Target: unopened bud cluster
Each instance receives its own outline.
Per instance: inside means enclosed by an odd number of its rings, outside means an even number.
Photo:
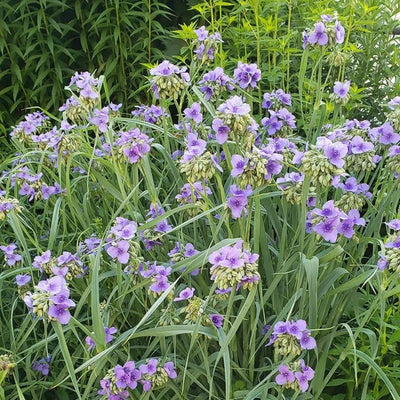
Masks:
[[[301,168],[302,172],[306,175],[311,176],[312,182],[315,186],[330,186],[333,176],[342,174],[344,170],[332,164],[327,157],[316,148],[312,148],[304,154],[302,160],[302,164]]]

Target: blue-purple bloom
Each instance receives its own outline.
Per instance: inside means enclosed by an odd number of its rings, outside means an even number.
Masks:
[[[334,85],[333,91],[336,96],[341,99],[344,99],[348,94],[350,87],[350,81],[346,81],[342,82],[336,81]]]
[[[237,67],[234,71],[234,75],[235,81],[239,86],[240,88],[245,89],[250,88],[248,87],[255,88],[257,83],[261,78],[261,72],[255,63],[251,64],[246,64],[239,61]]]
[[[32,365],[32,369],[34,370],[42,373],[42,375],[46,376],[49,374],[50,370],[49,361],[50,363],[51,357],[50,355],[37,361],[34,361]]]
[[[216,328],[221,328],[223,323],[223,316],[222,316],[218,314],[211,314],[210,317],[211,322],[213,323]]]
[[[236,185],[231,185],[229,192],[229,196],[227,199],[227,204],[232,213],[232,218],[240,218],[243,211],[247,212],[246,207],[248,203],[248,198],[252,193],[251,185],[247,185],[246,189],[241,189]]]

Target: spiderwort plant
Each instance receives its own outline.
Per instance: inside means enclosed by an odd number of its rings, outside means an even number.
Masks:
[[[330,378],[341,380],[347,363],[352,362],[354,342],[361,359],[369,360],[362,333],[382,331],[367,327],[375,313],[383,307],[395,284],[392,274],[398,270],[399,224],[395,216],[399,201],[395,184],[400,171],[398,95],[388,103],[385,123],[348,118],[343,107],[322,108],[322,100],[353,102],[357,83],[344,79],[348,72],[343,63],[339,73],[333,63],[324,85],[312,75],[292,96],[286,88],[273,87],[261,63],[239,61],[218,64],[226,59],[217,51],[225,45],[220,35],[202,26],[192,31],[194,56],[185,66],[181,57],[174,64],[166,60],[149,69],[149,77],[154,104],[136,106],[129,118],[123,117],[121,105],[104,101],[103,88],[108,89],[105,81],[87,72],[75,74],[68,87],[71,96],[60,108],[60,121],[43,113],[31,113],[12,130],[12,142],[20,152],[6,161],[0,180],[0,249],[4,256],[2,279],[6,293],[1,315],[10,315],[30,332],[0,337],[2,347],[16,349],[17,368],[37,362],[38,372],[49,371],[40,358],[45,354],[54,354],[45,387],[62,386],[82,398],[125,399],[130,397],[172,398],[176,395],[227,399],[259,396],[259,382],[266,382],[266,396],[278,397],[285,390],[295,390],[294,396],[320,396]],[[345,34],[339,19],[325,15],[307,34],[305,58],[337,53]],[[371,304],[371,318],[358,318],[366,311],[344,306],[350,298],[363,295]],[[375,228],[383,220],[395,233],[382,241]],[[18,381],[19,388],[29,397],[37,384]],[[0,371],[10,371],[8,361],[1,355]],[[18,397],[15,387],[7,384],[7,396]],[[257,327],[268,324],[263,336],[256,335]],[[313,74],[318,75],[324,59],[316,62]],[[336,362],[338,348],[344,355]],[[312,90],[318,91],[315,103]],[[26,376],[19,372],[14,379]]]

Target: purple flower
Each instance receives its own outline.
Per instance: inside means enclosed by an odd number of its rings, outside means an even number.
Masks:
[[[311,33],[308,39],[308,42],[313,45],[318,43],[318,44],[322,46],[327,44],[328,42],[328,36],[325,32],[325,26],[323,22],[319,22],[315,24],[315,26],[314,31]]]
[[[23,286],[30,282],[31,280],[31,276],[27,274],[22,274],[24,275],[18,274],[20,275],[16,275],[16,277],[15,281],[18,286]]]
[[[165,291],[170,287],[170,282],[169,284],[168,279],[166,276],[158,275],[155,278],[155,283],[154,283],[148,288],[152,291],[159,294]]]
[[[254,88],[256,87],[257,83],[261,78],[261,72],[255,63],[251,64],[245,64],[240,61],[239,60],[237,68],[234,71],[235,82],[239,84],[240,88],[245,89],[249,87]]]
[[[394,219],[390,221],[386,223],[385,223],[389,228],[394,230],[396,231],[400,230],[400,219]]]
[[[339,44],[343,43],[345,36],[345,31],[343,27],[340,22],[341,21],[335,21],[335,34],[336,42]]]
[[[243,102],[242,98],[239,98],[241,97],[234,95],[236,96],[231,97],[218,107],[218,111],[219,111],[226,114],[241,115],[246,115],[250,113],[250,106],[247,104]]]
[[[334,93],[341,99],[345,98],[347,95],[349,91],[351,82],[349,81],[342,82],[336,81],[333,89]]]
[[[243,173],[244,169],[248,162],[248,161],[247,157],[246,159],[240,156],[241,155],[233,154],[231,158],[232,169],[231,174],[232,177],[235,177]]]
[[[46,356],[48,357],[43,358],[38,361],[34,361],[32,365],[32,368],[33,370],[41,372],[44,376],[47,376],[49,373],[50,369],[49,362],[51,358],[51,356]]]
[[[306,329],[306,321],[300,319],[300,320],[289,322],[287,325],[287,333],[288,333],[300,340],[302,336],[303,331],[307,330]]]
[[[61,323],[62,324],[68,324],[70,320],[71,316],[70,312],[68,310],[68,306],[64,304],[56,304],[50,306],[47,312],[47,314],[55,320]]]
[[[317,209],[312,210],[312,213],[316,215],[328,218],[334,218],[343,214],[340,214],[340,209],[334,206],[334,202],[335,201],[331,200],[329,201],[328,201],[323,205],[322,209]]]
[[[379,129],[378,127],[378,133],[380,134],[379,138],[379,142],[386,145],[393,144],[397,144],[400,140],[400,135],[394,132],[394,130],[392,126],[389,122],[385,122]]]
[[[227,204],[232,213],[232,218],[240,218],[243,211],[245,211],[246,207],[248,203],[248,197],[252,192],[251,187],[248,185],[246,190],[242,190],[236,185],[231,185],[229,192],[230,195],[227,200]]]
[[[351,152],[354,154],[360,154],[372,151],[374,150],[374,144],[370,142],[364,141],[362,137],[357,135],[351,141],[351,146],[350,144]]]
[[[96,109],[93,111],[93,115],[90,119],[90,122],[97,126],[100,132],[104,133],[106,132],[108,128],[109,116],[109,107],[105,107],[100,110]]]
[[[166,362],[163,367],[163,368],[167,374],[169,378],[174,379],[176,379],[177,375],[176,371],[175,370],[174,363],[170,361],[171,362]]]
[[[195,289],[193,288],[186,288],[180,292],[178,297],[174,298],[173,302],[174,301],[181,301],[189,299],[193,297]]]
[[[196,34],[197,38],[197,40],[202,41],[204,41],[208,36],[208,32],[205,28],[205,26],[201,26],[199,29],[195,29],[194,32]]]
[[[302,349],[312,350],[313,349],[316,347],[316,342],[314,338],[306,331],[304,331],[300,339],[300,345]]]
[[[221,328],[223,323],[223,316],[222,316],[218,314],[211,314],[210,317],[211,321],[214,325],[217,328]]]
[[[388,103],[389,108],[392,110],[394,110],[400,106],[400,96],[398,96],[394,97],[392,100],[391,99]]]
[[[219,118],[215,118],[212,123],[212,127],[213,129],[216,133],[216,139],[218,144],[222,144],[226,142],[228,139],[228,135],[230,131],[230,127],[226,126],[223,120]]]
[[[113,259],[117,258],[120,263],[124,264],[128,263],[130,255],[129,254],[129,242],[125,240],[121,240],[120,242],[114,243],[107,248],[107,252]]]
[[[280,365],[278,369],[278,371],[281,373],[276,376],[275,381],[278,385],[285,385],[288,383],[293,383],[295,380],[295,376],[290,368],[286,365]]]
[[[324,146],[323,150],[325,155],[329,160],[332,164],[339,168],[341,168],[344,166],[344,162],[343,158],[347,155],[348,149],[346,145],[340,142],[336,142],[334,143],[330,143]]]
[[[303,392],[307,391],[307,390],[309,386],[307,375],[299,371],[298,371],[294,374],[297,381],[297,382],[301,391]]]
[[[340,219],[338,218],[330,218],[319,223],[313,227],[313,230],[321,236],[327,241],[334,243],[337,239],[338,231],[337,229],[340,223]]]
[[[382,271],[386,269],[388,264],[387,258],[382,255],[380,255],[380,257],[377,262],[377,265],[378,269]]]
[[[139,366],[139,369],[142,374],[147,374],[151,376],[155,374],[157,371],[158,360],[156,359],[150,359],[147,364],[142,364],[144,365]]]
[[[191,107],[184,110],[184,113],[187,118],[187,119],[191,119],[196,123],[201,123],[203,119],[203,117],[201,111],[201,107],[199,103],[195,102],[196,103],[193,103]]]

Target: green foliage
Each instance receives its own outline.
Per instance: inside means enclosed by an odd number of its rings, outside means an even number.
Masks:
[[[4,131],[25,113],[28,108],[39,104],[53,113],[61,103],[64,96],[63,89],[68,78],[76,71],[90,70],[106,76],[114,101],[132,104],[147,96],[142,78],[147,69],[142,65],[163,58],[162,51],[165,47],[163,42],[168,30],[168,26],[177,26],[177,19],[171,12],[165,0],[154,1],[146,0],[80,0],[69,2],[54,0],[0,0],[0,75],[1,83],[0,98],[0,132]]]

